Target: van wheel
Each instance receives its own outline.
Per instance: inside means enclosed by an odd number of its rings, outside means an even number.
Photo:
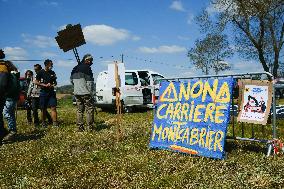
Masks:
[[[127,106],[125,105],[123,100],[121,100],[121,105],[122,113],[129,113],[133,111],[133,107],[129,106]]]
[[[132,107],[128,106],[123,106],[123,111],[124,113],[128,113],[132,112]]]

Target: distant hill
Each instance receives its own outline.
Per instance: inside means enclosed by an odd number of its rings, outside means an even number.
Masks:
[[[65,86],[61,86],[56,89],[56,92],[59,94],[73,94],[73,85],[63,85]]]

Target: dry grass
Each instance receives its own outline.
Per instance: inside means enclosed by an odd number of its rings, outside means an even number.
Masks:
[[[60,102],[59,116],[61,128],[36,129],[26,124],[25,111],[20,111],[18,115],[18,123],[19,135],[13,143],[3,145],[0,149],[0,188],[280,188],[284,187],[284,156],[265,157],[266,148],[263,144],[244,142],[228,142],[226,148],[229,156],[224,160],[217,160],[160,150],[150,150],[148,147],[153,117],[152,111],[124,114],[122,126],[123,137],[121,141],[117,141],[117,129],[115,125],[108,126],[104,122],[113,118],[115,114],[100,112],[96,117],[97,130],[91,133],[86,132],[80,133],[76,132],[75,119],[76,110],[71,104],[70,98]],[[283,120],[278,120],[281,134],[283,133]],[[246,128],[247,135],[251,128]],[[230,128],[229,134],[233,133]]]

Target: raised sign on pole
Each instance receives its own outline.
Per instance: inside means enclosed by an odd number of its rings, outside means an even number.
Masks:
[[[82,25],[78,24],[73,26],[71,25],[65,29],[58,32],[58,36],[55,37],[56,40],[60,48],[65,52],[80,46],[86,43],[84,37],[81,26]]]

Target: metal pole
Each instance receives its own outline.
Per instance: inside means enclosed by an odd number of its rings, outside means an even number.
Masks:
[[[76,48],[76,47],[72,49],[78,64],[80,63],[80,60],[77,49]]]
[[[272,121],[273,127],[273,137],[275,140],[277,136],[276,129],[276,106],[275,91],[275,86],[273,82],[273,88],[272,86],[273,90],[273,105],[272,103],[273,107],[273,123]],[[274,78],[272,77],[273,80],[272,80],[274,83]]]
[[[233,131],[233,138],[235,138],[235,124],[234,126],[235,122],[234,124],[235,121],[234,116],[235,118],[234,112],[235,114],[234,109],[234,90],[232,93],[232,114],[233,118],[232,116]]]

